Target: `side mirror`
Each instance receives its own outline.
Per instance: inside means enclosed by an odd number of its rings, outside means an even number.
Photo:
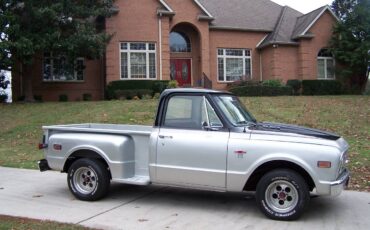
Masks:
[[[205,120],[203,123],[202,121],[202,129],[209,131],[217,131],[221,129],[223,127],[222,124],[213,124],[212,122],[210,126]]]

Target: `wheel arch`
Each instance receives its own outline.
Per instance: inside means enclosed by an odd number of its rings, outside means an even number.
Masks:
[[[315,183],[310,174],[301,166],[293,162],[288,161],[284,160],[271,160],[273,161],[269,161],[262,164],[256,168],[248,179],[244,186],[243,190],[246,191],[255,191],[256,189],[257,184],[262,177],[267,173],[273,170],[278,169],[289,169],[293,170],[301,175],[307,183],[308,187],[311,192],[315,187]]]
[[[99,153],[98,151],[87,148],[81,148],[77,149],[73,150],[75,151],[71,151],[71,153],[65,160],[62,173],[63,172],[68,172],[69,169],[72,164],[77,160],[82,158],[93,159],[97,160],[103,163],[107,168],[109,173],[110,179],[112,179],[112,177],[111,173],[109,169],[109,165],[107,160],[106,159],[103,154]]]

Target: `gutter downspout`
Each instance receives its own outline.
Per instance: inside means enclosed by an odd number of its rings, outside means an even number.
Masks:
[[[261,49],[259,53],[260,68],[260,80],[262,83],[263,79],[263,67],[262,58],[262,54]]]
[[[163,72],[162,67],[162,19],[161,21],[162,17],[162,14],[159,14],[158,24],[159,26],[159,60],[160,70],[159,68],[160,76],[160,80],[163,80],[162,77]]]

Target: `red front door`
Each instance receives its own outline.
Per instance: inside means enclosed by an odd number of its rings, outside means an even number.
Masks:
[[[171,76],[171,80],[177,80],[179,86],[191,86],[191,59],[171,59],[170,72]]]

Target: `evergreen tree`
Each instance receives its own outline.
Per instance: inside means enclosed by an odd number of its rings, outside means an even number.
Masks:
[[[114,13],[113,8],[113,0],[0,0],[0,17],[1,41],[0,46],[1,50],[0,55],[1,68],[8,69],[16,64],[22,66],[18,69],[23,78],[26,86],[25,92],[26,100],[33,101],[31,78],[23,75],[32,71],[32,65],[39,56],[46,52],[51,52],[66,55],[68,59],[73,61],[78,57],[83,57],[91,59],[96,59],[104,56],[106,44],[109,42],[110,35],[106,34],[104,30],[104,18],[111,16]]]
[[[341,73],[344,77],[349,78],[352,85],[363,90],[366,84],[367,78],[366,74],[370,58],[370,0],[358,0],[354,1],[342,0],[335,0],[332,5],[334,11],[337,12],[341,20],[334,28],[334,35],[331,41],[332,50],[336,59],[346,68]]]
[[[332,6],[331,6],[333,10],[340,19],[343,20],[347,17],[349,13],[353,11],[353,9],[357,2],[357,0],[335,0],[332,4]]]

